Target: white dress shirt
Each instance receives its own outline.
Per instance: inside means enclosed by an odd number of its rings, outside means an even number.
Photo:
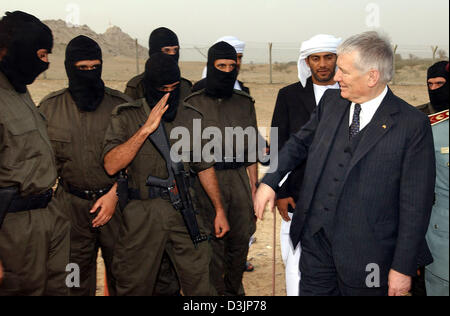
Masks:
[[[361,103],[360,122],[360,130],[362,130],[370,123],[372,119],[388,92],[388,87],[386,86],[383,92],[377,97],[369,101],[362,104]],[[355,107],[355,103],[352,103],[350,110],[349,123],[349,127],[352,124]]]
[[[325,92],[329,89],[340,89],[339,83],[335,83],[334,85],[329,85],[325,86],[313,84],[314,89],[314,93],[316,101],[316,105],[318,105],[321,99]]]

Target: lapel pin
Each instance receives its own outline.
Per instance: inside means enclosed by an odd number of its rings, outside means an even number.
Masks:
[[[383,129],[387,129],[387,125],[383,125],[383,127],[382,125]]]

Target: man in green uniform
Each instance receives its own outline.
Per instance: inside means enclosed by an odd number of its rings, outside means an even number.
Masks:
[[[126,168],[129,182],[129,202],[123,212],[123,225],[114,251],[113,274],[117,279],[117,295],[153,295],[158,272],[165,251],[174,265],[184,294],[188,296],[204,296],[216,294],[209,280],[210,246],[208,242],[202,242],[195,247],[189,235],[181,213],[175,209],[170,201],[167,191],[160,188],[146,185],[147,176],[166,179],[168,175],[166,162],[153,144],[148,140],[148,136],[156,130],[162,117],[167,134],[170,135],[177,128],[187,128],[192,133],[194,119],[202,117],[201,113],[178,102],[180,90],[180,73],[177,63],[170,57],[163,53],[155,53],[147,62],[144,80],[146,97],[135,102],[118,106],[112,113],[112,120],[105,136],[104,159],[105,170],[111,175]],[[216,208],[215,229],[215,237],[222,237],[228,232],[229,228],[220,198],[220,193],[212,163],[198,162],[184,167],[196,173]],[[202,224],[201,217],[196,215],[201,232],[207,235],[208,232]]]
[[[165,27],[161,27],[154,30],[149,37],[149,56],[156,53],[161,53],[161,52],[170,56],[178,63],[179,62],[180,50],[179,41],[177,35],[171,30]],[[168,258],[168,254],[164,254],[161,265],[157,283],[155,287],[154,295],[159,296],[175,296],[180,295],[180,287],[173,264]],[[140,99],[145,97],[145,86],[143,81],[145,73],[136,76],[128,82],[124,93],[136,100]],[[192,84],[189,80],[181,77],[179,87],[179,102],[181,103],[185,98],[191,94]]]
[[[111,265],[113,246],[120,227],[120,212],[115,212],[117,201],[115,179],[107,175],[104,170],[102,161],[103,139],[110,120],[110,114],[117,105],[130,102],[130,98],[120,92],[106,87],[101,79],[102,67],[102,53],[98,43],[85,36],[77,36],[67,45],[65,66],[69,81],[69,87],[50,94],[40,103],[40,109],[48,119],[48,133],[54,149],[58,171],[61,197],[66,202],[68,215],[71,219],[71,263],[79,264],[81,281],[80,288],[72,288],[71,295],[95,296],[96,290],[97,253],[100,247],[105,264],[110,294],[114,295],[114,280],[111,274]]]
[[[160,27],[152,32],[149,38],[149,56],[155,53],[161,52],[170,55],[178,64],[179,60],[179,56],[180,49],[178,37],[174,32],[169,29],[164,27]],[[136,76],[129,81],[126,88],[125,93],[126,94],[135,100],[145,97],[145,86],[143,82],[145,72]],[[192,84],[189,80],[182,78],[180,80],[180,99],[183,100],[191,94]]]
[[[52,197],[57,175],[56,167],[51,144],[49,140],[45,121],[33,102],[27,89],[27,85],[31,84],[39,74],[49,67],[48,57],[53,45],[53,37],[50,29],[35,17],[20,11],[8,12],[0,21],[0,199],[0,257],[4,270],[3,282],[0,286],[0,296],[7,295],[68,295],[68,288],[66,282],[66,268],[69,262],[70,223],[62,213],[60,201]]]
[[[449,69],[449,63],[440,63],[440,70],[438,74],[438,78],[444,79],[445,83],[434,95],[435,100],[439,98],[440,102],[434,102],[434,107],[441,111],[429,117],[432,125],[435,148],[437,169],[436,174],[435,203],[433,207],[429,228],[426,237],[430,249],[433,256],[434,262],[425,268],[425,283],[428,296],[449,296],[449,190],[449,90],[448,81]]]
[[[427,83],[430,102],[417,107],[418,109],[430,117],[443,111],[448,110],[449,90],[449,73],[447,68],[449,63],[443,60],[432,65],[427,72]],[[418,276],[413,279],[413,286],[411,291],[413,296],[428,296],[425,275],[426,267],[421,266],[418,271]],[[437,138],[434,129],[441,129],[441,127],[433,127],[434,137]],[[431,266],[438,267],[437,263]],[[439,138],[443,138],[442,134]],[[437,171],[439,174],[439,169]],[[446,280],[448,280],[447,276]]]
[[[250,163],[248,158],[256,153],[256,147],[253,153],[248,141],[243,148],[238,148],[233,144],[232,153],[227,157],[227,150],[230,144],[225,140],[230,128],[241,128],[246,131],[249,127],[254,133],[254,141],[258,133],[254,100],[246,93],[233,89],[237,76],[236,63],[237,57],[235,49],[227,43],[220,42],[209,48],[208,57],[206,88],[195,93],[188,97],[185,102],[203,113],[205,118],[202,123],[202,128],[213,127],[219,129],[224,136],[220,146],[224,155],[215,158],[215,166],[227,217],[230,225],[230,232],[225,238],[213,240],[213,257],[210,268],[212,281],[219,295],[244,295],[242,284],[242,279],[249,247],[249,239],[256,230],[252,199],[252,195],[256,192],[257,176],[257,168],[256,159]],[[211,202],[201,189],[197,188],[200,197],[202,208],[206,209],[207,222],[212,226],[214,215]],[[214,155],[218,155],[217,150]]]

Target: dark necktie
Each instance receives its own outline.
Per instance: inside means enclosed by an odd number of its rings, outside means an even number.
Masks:
[[[353,118],[352,123],[350,126],[349,134],[350,140],[357,135],[360,131],[360,119],[361,105],[359,104],[355,104],[355,106]]]

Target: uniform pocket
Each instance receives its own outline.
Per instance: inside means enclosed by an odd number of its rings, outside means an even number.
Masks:
[[[41,155],[41,149],[39,146],[42,142],[40,138],[40,135],[33,117],[26,117],[28,118],[15,119],[4,122],[9,134],[7,142],[12,149],[5,155],[5,159],[9,161],[11,165],[20,162],[28,160]]]
[[[8,122],[7,125],[8,129],[13,136],[20,136],[33,131],[37,130],[36,124],[35,123],[33,117],[27,117],[29,118],[21,119],[15,119]]]
[[[49,138],[53,146],[55,153],[57,159],[62,160],[69,160],[72,155],[71,150],[72,137],[72,133],[67,129],[62,128],[53,126],[48,126],[48,132]]]

